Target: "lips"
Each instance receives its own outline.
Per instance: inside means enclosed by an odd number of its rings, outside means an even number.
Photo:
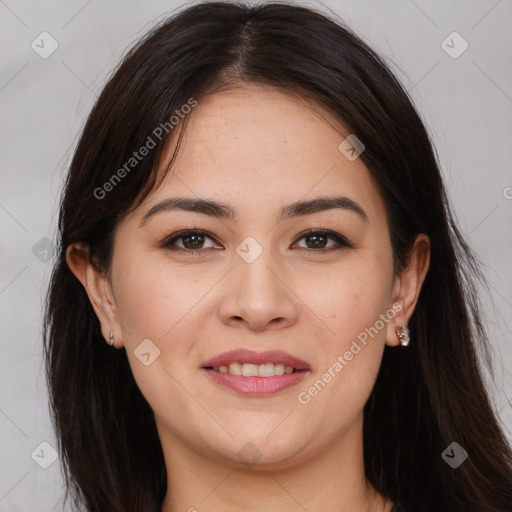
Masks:
[[[311,372],[310,366],[303,360],[281,351],[273,351],[257,352],[246,349],[239,349],[223,353],[203,363],[201,369],[215,383],[222,388],[235,392],[240,395],[244,395],[252,397],[263,397],[273,395],[298,384]]]
[[[263,365],[267,363],[282,364],[282,365],[292,367],[296,370],[310,370],[310,366],[305,361],[282,351],[273,351],[257,352],[246,349],[238,349],[223,353],[205,362],[200,366],[203,368],[217,368],[221,366],[228,366],[232,363]]]

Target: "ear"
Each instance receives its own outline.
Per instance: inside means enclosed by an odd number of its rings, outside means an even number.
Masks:
[[[393,346],[399,345],[400,341],[396,332],[397,328],[408,324],[416,306],[421,289],[430,265],[430,240],[428,236],[422,233],[417,235],[411,252],[409,264],[399,275],[395,276],[392,289],[392,304],[401,304],[401,309],[388,324],[386,338],[386,344]]]
[[[114,337],[116,349],[122,347],[122,331],[118,319],[118,315],[111,284],[104,270],[94,263],[90,262],[88,245],[82,242],[76,242],[68,246],[66,252],[66,260],[70,269],[84,287],[94,310],[100,322],[102,335],[108,341],[111,330]]]

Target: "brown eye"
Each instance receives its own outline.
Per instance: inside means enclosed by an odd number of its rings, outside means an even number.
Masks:
[[[214,245],[206,247],[204,245],[207,239],[216,242],[213,238],[205,232],[201,230],[184,230],[172,235],[162,243],[162,247],[172,250],[181,251],[193,254],[203,252],[207,249],[212,249]],[[346,238],[339,234],[334,232],[322,230],[311,230],[302,234],[298,240],[306,240],[306,247],[298,247],[309,252],[324,253],[328,251],[339,249],[344,247],[347,248],[353,247]],[[329,240],[333,240],[335,244],[329,244]]]
[[[204,247],[205,239],[213,240],[213,238],[209,236],[204,232],[199,230],[185,230],[173,235],[162,244],[163,247],[173,250],[179,250],[186,251],[191,253],[198,252],[211,247]],[[182,242],[182,246],[176,245],[177,240]]]
[[[314,252],[325,252],[343,247],[352,247],[352,245],[348,242],[346,238],[339,234],[330,231],[312,230],[301,235],[300,240],[307,240],[305,249],[308,249]],[[327,245],[329,239],[336,241],[335,245]]]

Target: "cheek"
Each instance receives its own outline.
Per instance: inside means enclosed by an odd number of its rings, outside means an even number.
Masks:
[[[195,369],[188,364],[200,323],[197,318],[198,309],[194,307],[205,293],[203,285],[189,273],[183,273],[177,278],[175,269],[164,263],[138,261],[134,258],[118,265],[116,295],[119,317],[124,329],[123,340],[131,370],[139,388],[153,410],[186,415],[198,414],[193,409],[195,405],[179,383],[186,382],[191,371]],[[139,358],[144,352],[149,352],[149,365]],[[144,340],[150,339],[154,346]],[[142,351],[139,347],[147,347]]]
[[[386,271],[387,267],[378,262],[364,261],[355,257],[353,264],[347,264],[324,276],[317,275],[315,279],[304,279],[298,294],[322,322],[326,334],[324,340],[332,349],[339,350],[367,328],[374,325],[389,306],[390,294],[391,270]],[[381,336],[386,336],[384,331]]]
[[[150,260],[138,261],[134,258],[118,266],[119,275],[117,300],[119,317],[124,329],[123,340],[133,374],[141,390],[148,400],[155,401],[164,389],[174,389],[179,391],[180,387],[171,375],[183,383],[190,378],[190,374],[196,371],[197,351],[197,340],[205,337],[205,308],[208,304],[205,295],[218,282],[218,276],[211,273],[199,277],[193,265],[179,270],[165,261]],[[147,345],[151,353],[149,366],[144,366],[138,356],[146,351]],[[185,411],[185,405],[177,399],[176,403]],[[152,343],[143,345],[144,340],[150,339]]]
[[[185,270],[177,273],[176,268],[163,262],[148,258],[143,261],[142,257],[124,261],[118,265],[118,270],[116,302],[120,320],[128,332],[128,339],[130,343],[134,343],[140,338],[153,338],[160,341],[171,340],[175,331],[182,328],[187,323],[181,321],[194,315],[194,306],[204,293],[204,289],[207,284],[201,283]]]
[[[375,261],[360,259],[358,264],[349,265],[338,272],[335,279],[325,283],[325,295],[318,294],[313,299],[319,302],[315,311],[329,328],[318,340],[324,350],[314,377],[308,384],[310,388],[302,387],[301,403],[311,401],[311,406],[319,412],[319,417],[331,414],[333,410],[342,411],[341,415],[346,418],[354,417],[364,405],[373,387],[380,365],[388,323],[394,315],[393,311],[389,314],[391,267],[384,266],[375,257]]]

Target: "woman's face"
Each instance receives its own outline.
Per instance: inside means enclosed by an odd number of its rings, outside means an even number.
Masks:
[[[241,463],[252,461],[282,467],[305,460],[341,442],[359,440],[363,407],[374,385],[385,344],[399,344],[394,329],[407,321],[397,301],[404,289],[393,275],[392,254],[384,204],[362,160],[338,148],[344,137],[308,104],[275,89],[252,85],[202,98],[192,113],[175,163],[162,185],[119,225],[115,238],[111,279],[111,292],[115,307],[111,321],[118,346],[124,345],[135,380],[154,412],[164,451],[185,448],[213,459]],[[221,203],[232,210],[234,218],[219,215],[213,207],[204,212],[165,208],[165,202],[177,197]],[[238,354],[213,361],[221,370],[207,369],[209,360],[238,349],[256,352],[275,351],[286,353],[263,355],[264,361]],[[327,197],[340,198],[337,209],[301,208],[296,205]],[[197,233],[169,239],[181,230],[201,230]],[[289,374],[285,365],[303,369]],[[274,363],[263,367],[235,364]],[[259,371],[275,376],[246,376]],[[311,228],[330,233],[306,234]]]

